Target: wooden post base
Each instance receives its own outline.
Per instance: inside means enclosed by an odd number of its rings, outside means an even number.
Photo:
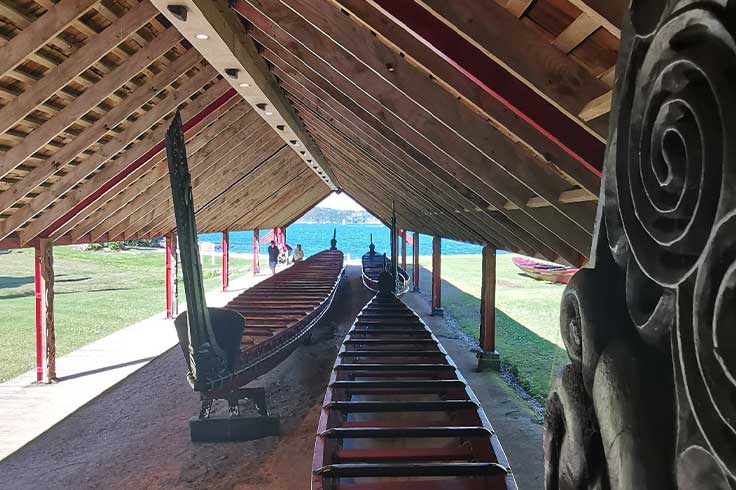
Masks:
[[[414,287],[412,290],[413,293],[421,293],[421,289],[418,287]]]
[[[444,316],[444,308],[438,307],[440,308],[432,308],[431,316]]]
[[[482,351],[478,353],[478,364],[476,370],[478,372],[488,371],[489,370],[500,371],[500,354],[496,351],[488,352]]]
[[[207,418],[192,417],[189,422],[191,438],[192,442],[218,442],[245,441],[279,435],[280,429],[280,422],[277,417],[265,416],[253,416],[249,417],[237,416],[212,416]]]

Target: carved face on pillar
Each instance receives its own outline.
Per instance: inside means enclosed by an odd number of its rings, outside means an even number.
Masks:
[[[545,425],[546,488],[672,489],[736,489],[736,39],[736,1],[697,1],[633,0],[623,30],[601,201],[603,219],[597,225],[594,268],[581,271],[570,283],[562,301],[561,328],[572,365],[562,371],[550,394]]]

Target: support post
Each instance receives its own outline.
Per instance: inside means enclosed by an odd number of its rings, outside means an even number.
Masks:
[[[259,263],[259,230],[254,228],[253,233],[253,275],[256,276],[260,272]]]
[[[176,235],[172,233],[166,236],[166,315],[166,319],[173,319],[178,313],[178,273],[177,244]]]
[[[438,236],[433,236],[432,267],[432,316],[442,316],[444,312],[441,301],[441,238]]]
[[[229,285],[229,231],[225,229],[222,233],[222,240],[221,244],[222,254],[222,290],[226,291]]]
[[[407,262],[407,231],[403,228],[401,231],[401,259],[402,269],[406,272]]]
[[[53,303],[54,293],[53,244],[51,240],[44,238],[39,240],[35,248],[34,268],[35,272],[35,285],[36,315],[37,381],[41,382],[50,383],[56,380],[56,371],[55,360],[56,356]]]
[[[420,278],[419,255],[419,233],[414,231],[413,236],[413,292],[417,293],[421,293],[420,284]]]
[[[491,246],[487,245],[483,247],[482,258],[480,329],[480,339],[481,351],[478,355],[478,371],[489,369],[500,370],[500,358],[495,345],[495,301],[496,279],[496,249]]]

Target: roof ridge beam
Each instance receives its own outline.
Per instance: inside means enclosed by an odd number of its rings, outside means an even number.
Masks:
[[[322,178],[331,189],[337,190],[337,183],[318,147],[313,141],[286,100],[265,62],[259,54],[253,41],[248,35],[239,17],[231,10],[226,2],[218,2],[214,0],[180,0],[176,3],[186,9],[186,20],[181,20],[168,9],[169,4],[168,0],[153,0],[154,4],[184,36],[208,61],[242,95],[244,99],[256,108],[261,116],[283,138],[305,163],[315,162],[324,172]]]

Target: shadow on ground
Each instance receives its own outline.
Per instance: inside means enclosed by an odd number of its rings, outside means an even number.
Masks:
[[[496,348],[506,369],[513,374],[518,385],[539,403],[544,404],[550,385],[560,368],[569,362],[566,352],[556,344],[545,338],[508,315],[503,310],[496,308]],[[455,321],[459,329],[474,341],[469,347],[473,349],[479,349],[480,298],[464,291],[446,280],[442,280],[442,302],[450,321]],[[427,300],[431,300],[431,272],[422,266],[420,278],[423,294]],[[556,334],[559,326],[555,324],[550,326]]]

